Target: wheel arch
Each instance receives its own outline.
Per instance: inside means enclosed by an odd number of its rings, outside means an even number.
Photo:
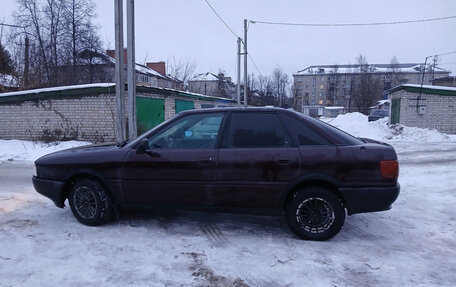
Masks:
[[[63,188],[64,192],[64,199],[68,199],[71,189],[71,188],[76,180],[84,178],[88,179],[93,180],[101,184],[111,198],[114,203],[118,203],[119,199],[114,190],[112,190],[112,186],[108,184],[108,182],[98,173],[94,171],[90,170],[78,170],[73,172],[65,179],[65,183]]]
[[[309,174],[299,178],[292,182],[286,192],[282,195],[281,202],[281,210],[284,210],[288,201],[293,194],[298,190],[302,189],[309,186],[315,186],[322,187],[328,190],[336,195],[340,199],[342,204],[346,209],[345,200],[342,194],[338,188],[339,184],[338,181],[331,177],[323,174]]]

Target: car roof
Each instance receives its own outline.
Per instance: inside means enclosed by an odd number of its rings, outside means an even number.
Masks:
[[[224,107],[222,108],[208,108],[200,109],[186,110],[179,113],[180,114],[204,113],[208,113],[227,112],[272,112],[283,111],[287,111],[287,109],[275,107],[246,107],[248,108],[240,107]]]

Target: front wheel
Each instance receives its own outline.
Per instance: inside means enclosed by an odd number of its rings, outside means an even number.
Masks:
[[[298,236],[303,239],[310,240],[323,241],[331,238],[337,234],[343,226],[345,218],[345,211],[338,197],[330,191],[321,187],[308,187],[294,193],[286,205],[286,219],[291,230]]]
[[[111,219],[113,212],[112,200],[111,199],[102,185],[96,181],[86,178],[76,180],[72,186],[69,196],[69,203],[73,214],[80,223],[91,226],[99,225],[105,223]]]

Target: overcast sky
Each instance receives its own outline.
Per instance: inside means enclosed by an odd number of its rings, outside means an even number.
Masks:
[[[394,55],[400,63],[415,62],[424,62],[425,56],[456,51],[456,18],[444,21],[397,25],[358,27],[297,27],[250,24],[248,34],[249,51],[262,74],[270,74],[276,66],[280,66],[290,75],[311,65],[326,64],[345,64],[354,63],[359,54],[365,55],[369,63],[389,63]],[[136,52],[137,62],[142,63],[146,61],[169,61],[173,58],[193,61],[197,64],[196,73],[211,72],[217,73],[221,69],[225,70],[229,76],[236,77],[236,57],[237,49],[236,38],[215,15],[204,0],[136,0],[135,4],[136,12]],[[446,17],[456,15],[456,0],[380,0],[376,1],[352,0],[337,1],[321,0],[308,1],[300,0],[251,0],[208,0],[235,33],[243,38],[243,19],[262,21],[306,23],[359,23],[401,21]],[[114,48],[114,15],[113,0],[97,0],[97,15],[96,22],[100,27],[100,35],[107,48]],[[16,0],[0,0],[0,21],[13,22],[11,15],[16,8]],[[456,54],[441,57],[442,67],[456,72]],[[259,73],[249,60],[249,72]]]

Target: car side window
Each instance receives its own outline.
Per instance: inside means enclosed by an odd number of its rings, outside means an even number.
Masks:
[[[226,146],[228,148],[243,148],[266,147],[287,147],[291,145],[290,141],[291,139],[283,127],[279,119],[275,113],[240,113],[232,113],[227,135]]]
[[[149,148],[154,149],[158,148],[179,149],[194,149],[215,148],[218,135],[223,117],[223,114],[203,114],[201,115],[188,115],[160,132],[149,139]]]
[[[317,132],[311,128],[302,120],[296,118],[285,113],[281,114],[281,118],[293,137],[297,142],[298,145],[331,145],[331,142]]]

